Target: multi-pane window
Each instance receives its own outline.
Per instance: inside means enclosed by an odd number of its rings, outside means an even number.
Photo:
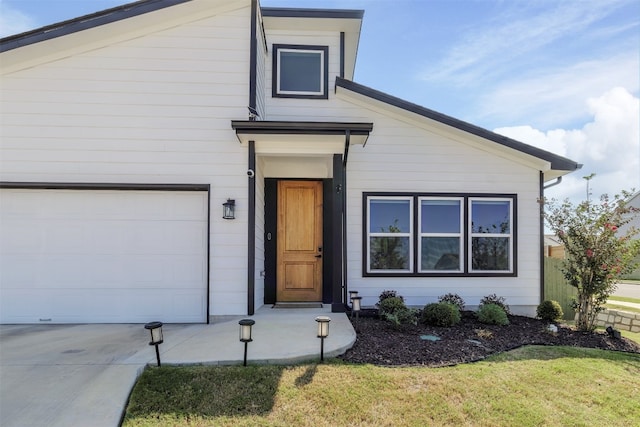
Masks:
[[[515,226],[514,219],[515,199],[513,195],[494,197],[479,195],[395,195],[387,193],[381,195],[365,194],[366,247],[365,274],[432,275],[479,274],[483,275],[502,274],[515,274],[514,261],[514,244]]]
[[[401,198],[387,198],[370,200],[370,214],[368,218],[368,255],[370,271],[397,272],[412,272],[412,221],[412,199],[407,197]]]
[[[327,98],[328,70],[328,47],[322,46],[274,45],[273,78],[273,96],[282,97]]]
[[[436,271],[462,271],[462,260],[461,253],[463,246],[462,222],[463,218],[462,207],[462,199],[458,198],[452,199],[440,199],[439,198],[420,198],[420,240],[418,248],[420,264],[419,271],[423,272]]]
[[[512,205],[510,200],[500,199],[489,199],[471,198],[470,203],[470,222],[469,227],[471,231],[471,271],[510,271],[512,248]]]

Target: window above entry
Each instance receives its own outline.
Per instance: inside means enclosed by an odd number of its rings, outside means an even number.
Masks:
[[[272,97],[279,97],[328,99],[328,46],[282,45],[273,45],[273,82]]]

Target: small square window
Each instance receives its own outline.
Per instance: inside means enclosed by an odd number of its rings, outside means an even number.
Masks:
[[[273,74],[273,88],[272,93],[274,97],[311,98],[328,99],[328,47],[320,46],[274,45]]]

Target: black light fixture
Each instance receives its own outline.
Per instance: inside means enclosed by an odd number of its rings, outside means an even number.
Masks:
[[[355,312],[356,318],[357,319],[359,319],[359,313],[361,309],[361,303],[362,297],[356,296],[355,295],[352,299],[352,317]]]
[[[235,219],[235,200],[233,199],[228,199],[227,202],[223,203],[223,219]]]
[[[255,323],[255,321],[251,319],[243,319],[239,321],[240,329],[240,341],[245,343],[244,350],[244,361],[243,365],[246,366],[247,364],[247,351],[248,343],[252,341],[252,327]]]
[[[144,328],[150,330],[151,338],[149,345],[154,345],[155,347],[157,362],[157,366],[160,368],[161,364],[158,346],[163,343],[163,336],[162,329],[163,323],[161,322],[155,321],[145,324]]]
[[[328,337],[329,333],[329,322],[332,320],[326,316],[319,316],[314,319],[318,324],[318,328],[317,337],[321,339],[321,361],[325,360],[324,359],[324,339]]]

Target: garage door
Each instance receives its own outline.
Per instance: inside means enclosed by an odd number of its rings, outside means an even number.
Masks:
[[[207,264],[207,191],[38,190],[18,189],[1,189],[0,194],[0,323],[142,323],[154,320],[177,323],[206,322]]]

